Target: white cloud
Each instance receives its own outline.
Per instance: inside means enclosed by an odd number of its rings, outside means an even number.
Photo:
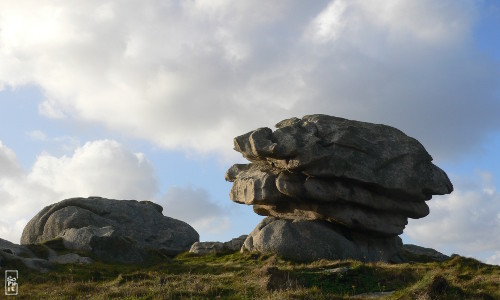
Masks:
[[[72,155],[58,157],[45,153],[39,155],[28,173],[19,167],[14,151],[0,143],[0,210],[2,214],[0,225],[0,237],[18,243],[25,224],[44,207],[70,197],[102,196],[107,198],[120,199],[153,200],[164,207],[163,215],[186,221],[203,235],[218,236],[227,232],[231,223],[228,209],[219,206],[211,201],[209,193],[204,189],[189,187],[184,188],[172,187],[163,195],[158,195],[158,186],[155,169],[143,153],[133,153],[114,140],[96,140],[76,148]]]
[[[0,141],[0,180],[5,177],[10,177],[18,175],[22,171],[17,161],[16,153],[11,149],[7,147]]]
[[[117,132],[146,139],[166,149],[180,148],[203,153],[214,151],[235,156],[231,138],[262,126],[271,126],[281,119],[313,113],[322,113],[395,126],[420,140],[434,157],[444,161],[473,148],[490,132],[500,129],[498,90],[498,65],[474,47],[473,30],[481,12],[478,2],[417,0],[263,1],[196,0],[192,1],[55,1],[0,1],[0,86],[37,85],[46,97],[38,108],[44,116],[102,124]],[[113,141],[94,141],[81,146],[78,141],[68,140],[69,156],[40,155],[30,171],[22,171],[13,151],[0,144],[0,204],[2,211],[19,212],[19,204],[35,213],[43,206],[68,196],[101,194],[105,196],[129,198],[149,198],[157,193],[153,169],[143,156],[132,153]],[[459,185],[452,195],[431,200],[431,216],[410,224],[407,232],[414,238],[442,245],[445,240],[469,252],[498,247],[498,214],[498,191],[485,177],[485,185],[469,189]],[[225,228],[224,210],[211,202],[206,192],[190,188],[169,190],[163,200],[180,219],[199,223],[199,228]],[[197,207],[204,208],[204,214],[196,215]],[[189,214],[176,208],[193,209]]]
[[[41,141],[45,141],[47,138],[46,134],[39,130],[34,130],[27,133],[27,134],[31,139]]]
[[[66,116],[63,111],[59,108],[56,106],[58,105],[53,102],[55,101],[45,100],[45,101],[39,104],[38,106],[38,110],[41,115],[51,118],[56,119],[62,119],[66,118]]]
[[[486,260],[486,263],[495,265],[499,265],[500,267],[500,251],[497,251],[497,252]]]
[[[498,90],[498,78],[495,66],[471,46],[471,33],[478,11],[473,2],[441,1],[344,1],[237,1],[95,1],[73,2],[20,0],[0,3],[0,84],[17,85],[33,83],[42,88],[47,98],[39,107],[40,113],[53,118],[67,117],[104,124],[111,129],[151,141],[165,148],[181,148],[204,152],[232,153],[232,138],[257,127],[270,126],[284,118],[312,113],[323,113],[393,125],[418,138],[436,156],[446,157],[474,146],[488,130],[498,129],[500,124],[495,113],[500,108],[493,92]]]
[[[436,2],[431,0],[419,1],[371,1],[361,6],[362,12],[371,18],[366,18],[370,23],[387,31],[390,39],[397,40],[424,42],[447,45],[461,39],[468,34],[471,27],[472,18],[476,17],[476,8],[471,2],[464,2],[458,3],[452,0]]]
[[[436,197],[429,201],[430,213],[428,217],[418,220],[410,220],[405,232],[410,238],[422,245],[440,249],[446,248],[450,252],[477,257],[487,252],[496,251],[500,248],[500,195],[496,191],[491,189],[491,173],[481,171],[478,175],[480,182],[474,182],[464,185],[464,189],[456,185],[456,189],[451,195]],[[485,261],[488,257],[479,257]]]
[[[35,162],[31,171],[27,178],[30,182],[34,182],[48,189],[52,190],[63,197],[82,196],[98,196],[121,199],[151,199],[157,193],[157,183],[153,166],[145,159],[143,154],[130,152],[117,142],[109,140],[102,140],[90,142],[77,149],[71,157],[64,156],[58,158],[45,153],[40,155]]]
[[[309,34],[315,38],[317,42],[323,43],[337,40],[338,37],[342,34],[342,30],[347,26],[347,18],[344,18],[344,14],[349,3],[350,2],[344,1],[331,1],[329,5],[315,18],[311,25]]]
[[[100,196],[117,199],[154,200],[158,191],[158,187],[154,168],[143,154],[131,152],[115,141],[107,140],[89,142],[75,150],[72,156],[55,157],[45,153],[38,156],[31,170],[27,172],[19,168],[14,152],[0,143],[0,210],[2,214],[2,221],[0,225],[0,237],[14,242],[18,242],[25,224],[39,211],[45,206],[55,203],[66,198],[75,197]]]
[[[14,221],[10,224],[6,222],[2,221],[0,221],[0,238],[6,240],[13,242],[18,244],[20,239],[21,234],[25,226],[29,220],[24,219],[20,219],[15,221]]]
[[[171,217],[182,220],[188,223],[200,232],[207,232],[213,234],[219,234],[224,232],[229,229],[230,222],[229,217],[229,211],[216,204],[211,201],[208,193],[205,189],[188,187],[171,187],[159,202],[164,208],[164,214]]]

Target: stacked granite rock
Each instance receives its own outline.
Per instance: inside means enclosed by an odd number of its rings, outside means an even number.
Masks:
[[[238,203],[252,205],[257,214],[267,216],[247,238],[242,249],[276,254],[296,260],[333,259],[358,259],[366,261],[392,261],[401,249],[402,243],[398,235],[402,233],[408,218],[422,218],[430,213],[426,201],[433,196],[452,193],[453,187],[445,172],[432,163],[432,158],[417,140],[392,127],[350,120],[324,115],[308,115],[301,119],[293,118],[279,122],[274,132],[268,128],[260,128],[235,138],[235,149],[251,162],[250,164],[235,164],[226,172],[226,180],[233,182],[229,198]]]

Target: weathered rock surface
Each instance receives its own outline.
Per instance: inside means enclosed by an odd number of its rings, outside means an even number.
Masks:
[[[43,273],[49,272],[52,264],[48,260],[35,257],[24,257],[15,255],[1,251],[0,252],[0,267],[3,269],[12,269],[11,264],[16,263],[15,265],[18,265],[17,262],[20,262],[29,268]]]
[[[22,257],[33,257],[35,256],[33,252],[26,247],[24,246],[18,245],[6,240],[0,238],[0,251],[13,255],[14,255]]]
[[[234,238],[229,241],[224,243],[226,247],[232,251],[239,251],[248,236],[249,235],[241,235],[241,236]]]
[[[240,250],[243,244],[247,237],[247,235],[243,235],[223,243],[221,242],[197,242],[192,245],[189,251],[191,253],[202,255],[209,254],[225,254],[233,252]]]
[[[316,228],[329,237],[329,243],[336,246],[327,247],[323,241],[316,242],[326,247],[304,245],[305,255],[289,253],[299,258],[335,257],[364,257],[368,260],[378,259],[387,260],[401,247],[401,243],[394,243],[394,237],[402,233],[409,218],[421,218],[429,215],[429,208],[426,203],[433,196],[452,193],[453,187],[445,172],[432,163],[432,158],[417,140],[390,126],[354,121],[323,115],[309,115],[301,119],[293,118],[278,122],[275,132],[268,128],[261,128],[234,138],[235,149],[251,162],[250,164],[235,164],[226,172],[226,180],[234,183],[229,196],[235,202],[252,206],[257,214],[282,219],[273,221],[271,227],[265,226],[258,239],[252,234],[246,239],[259,241],[255,247],[245,242],[248,250],[267,251],[274,249],[288,257],[287,242],[301,248],[290,238],[297,238],[304,243],[312,242],[321,235],[307,235],[305,227]],[[288,235],[287,239],[280,238],[278,232]],[[369,241],[370,247],[363,245],[361,241]],[[344,254],[341,249],[349,249],[348,254]],[[272,241],[276,246],[264,245]],[[384,248],[386,244],[392,244],[390,248]],[[325,228],[318,224],[329,224]],[[350,236],[357,236],[355,241]]]
[[[89,264],[94,261],[88,257],[83,257],[77,254],[73,253],[58,255],[55,251],[44,245],[18,245],[2,239],[0,237],[0,269],[12,268],[11,265],[20,262],[29,268],[44,273],[50,271],[53,264],[81,264],[79,263]],[[32,251],[29,247],[34,248],[42,249],[43,257],[41,257]]]
[[[400,255],[404,261],[425,262],[434,261],[441,262],[450,259],[450,257],[446,255],[435,250],[435,249],[423,247],[411,244],[405,244],[401,250]]]
[[[147,258],[150,250],[157,251],[165,255],[174,255],[188,250],[193,243],[199,241],[199,235],[191,226],[186,223],[163,215],[161,206],[148,201],[122,200],[115,200],[96,197],[76,198],[68,199],[46,207],[41,211],[26,225],[21,238],[21,244],[34,244],[62,237],[64,245],[67,249],[85,250],[89,251],[105,261],[131,263],[141,262]]]
[[[191,247],[189,251],[190,253],[202,255],[209,254],[222,254],[228,252],[226,248],[225,250],[222,242],[195,242]]]
[[[339,228],[327,222],[300,220],[291,221],[272,217],[266,217],[247,238],[241,251],[255,251],[267,254],[278,254],[284,258],[299,261],[308,261],[320,259],[356,259],[364,261],[391,261],[394,256],[398,254],[402,245],[401,239],[397,236],[382,238],[371,238],[360,234],[341,232]]]
[[[325,115],[309,115],[301,119],[295,118],[284,120],[276,124],[277,130],[273,132],[270,128],[261,128],[235,138],[235,149],[252,162],[264,162],[272,165],[279,169],[303,174],[308,177],[335,178],[346,178],[362,184],[368,184],[389,193],[399,194],[409,200],[428,200],[433,195],[449,194],[453,189],[452,185],[444,171],[431,163],[432,158],[417,140],[390,126],[349,120]]]
[[[38,258],[35,255],[29,248],[9,242],[0,238],[0,269],[4,269],[14,262],[21,262],[26,266],[37,271],[42,272],[48,272],[50,269],[50,263],[46,260]]]

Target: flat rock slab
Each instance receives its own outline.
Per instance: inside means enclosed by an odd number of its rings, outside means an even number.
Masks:
[[[30,220],[24,229],[21,239],[21,244],[36,244],[62,237],[65,248],[90,251],[105,261],[129,263],[136,263],[146,260],[149,251],[155,251],[172,256],[189,250],[190,246],[199,240],[199,234],[187,223],[163,215],[161,206],[150,201],[116,200],[96,197],[88,198],[74,198],[65,200],[46,207]]]

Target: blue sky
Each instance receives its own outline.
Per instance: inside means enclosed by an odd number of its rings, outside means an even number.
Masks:
[[[320,113],[394,126],[421,141],[438,165],[448,173],[455,187],[454,194],[430,199],[431,214],[423,219],[411,220],[405,231],[404,240],[448,253],[459,253],[500,265],[500,157],[500,5],[495,1],[317,1],[310,3],[299,1],[131,1],[37,2],[20,0],[0,2],[0,237],[17,242],[26,222],[43,207],[68,197],[97,195],[122,199],[149,199],[164,205],[164,214],[186,221],[197,229],[203,240],[225,240],[252,231],[262,217],[254,214],[251,207],[232,203],[227,196],[232,185],[224,181],[224,173],[231,164],[245,162],[232,148],[232,138],[259,127],[270,126],[285,118]]]

